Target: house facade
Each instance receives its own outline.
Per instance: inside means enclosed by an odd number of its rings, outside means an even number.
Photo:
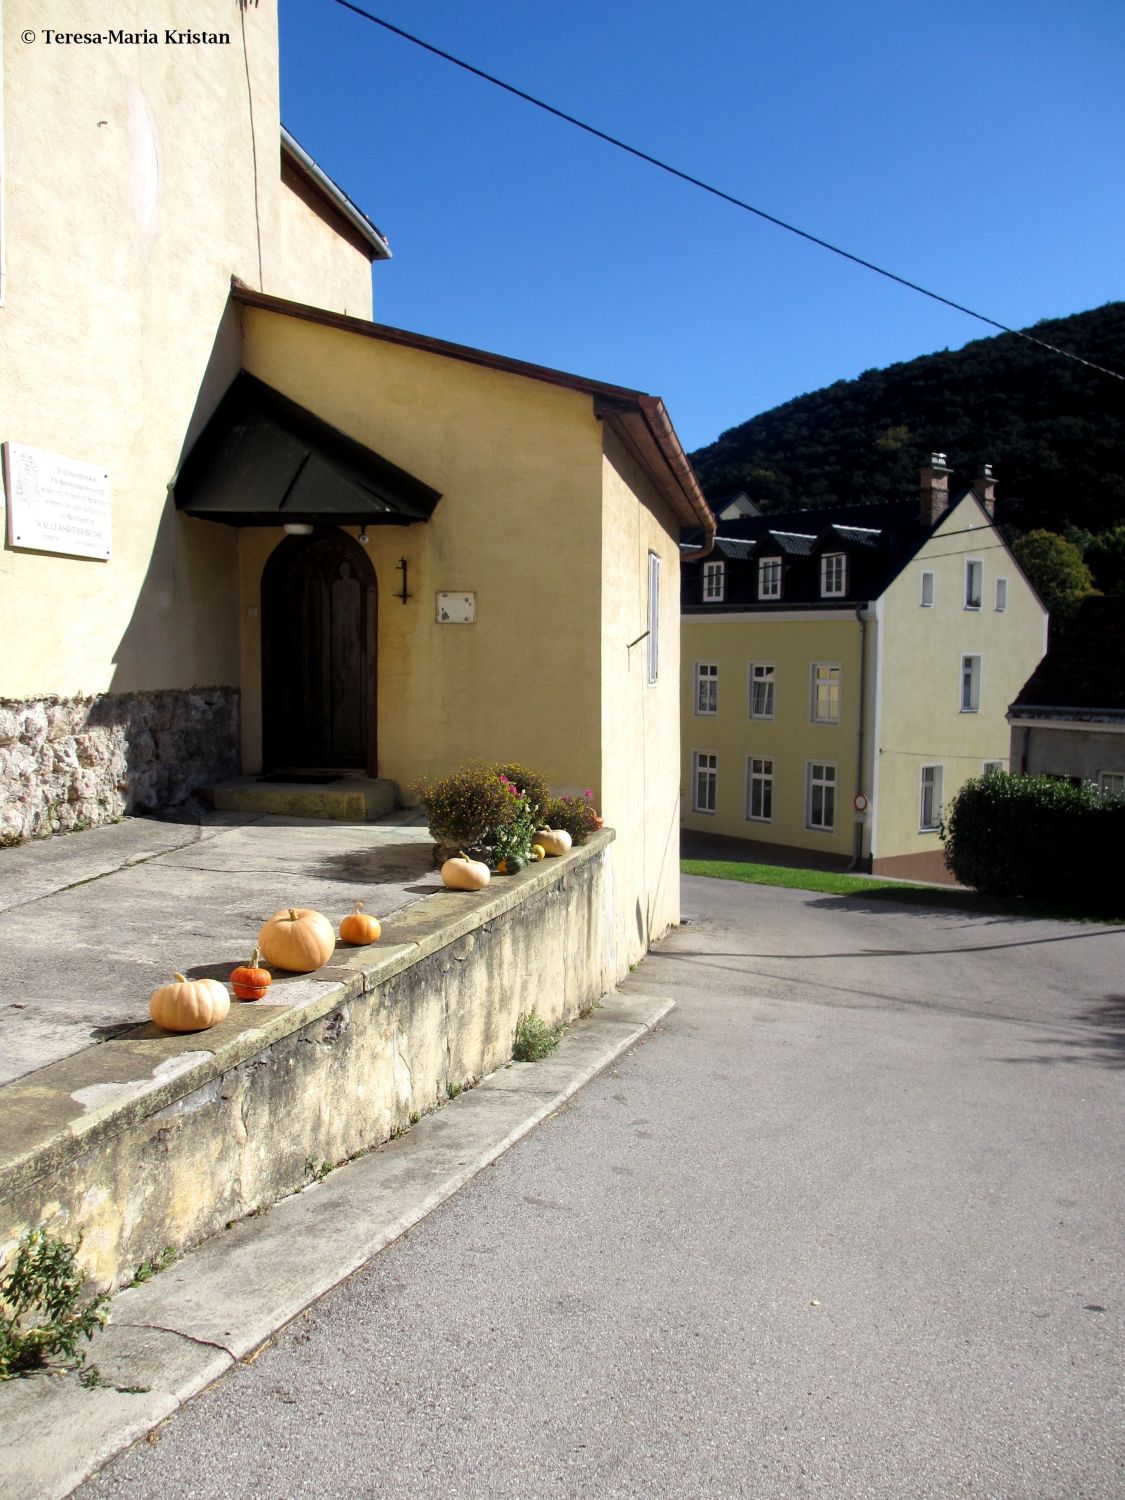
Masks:
[[[839,866],[932,880],[947,880],[940,838],[941,811],[966,779],[1008,764],[1008,693],[1038,661],[1045,647],[1046,613],[993,523],[993,479],[987,470],[972,487],[951,497],[945,456],[935,455],[922,471],[919,498],[899,503],[769,515],[724,523],[712,553],[684,565],[682,632],[683,828],[752,843],[768,853],[806,851]]]
[[[213,40],[190,47],[20,43],[43,20],[29,0],[3,0],[4,272],[0,333],[6,524],[0,563],[0,622],[10,645],[0,669],[0,837],[10,843],[164,806],[238,772],[321,770],[411,784],[479,756],[537,766],[558,790],[589,787],[617,837],[613,851],[618,971],[678,917],[678,538],[682,526],[709,522],[706,504],[659,398],[372,323],[371,266],[390,255],[384,235],[279,125],[276,11],[231,0],[198,0],[191,25]],[[61,33],[105,30],[88,0],[62,0],[50,23]],[[157,33],[176,20],[168,3],[146,20]]]
[[[1047,653],[1018,693],[1008,712],[1011,735],[1010,768],[1014,773],[1048,775],[1095,783],[1104,794],[1125,795],[1125,597],[1114,596],[1085,599],[1068,628],[1050,643]]]

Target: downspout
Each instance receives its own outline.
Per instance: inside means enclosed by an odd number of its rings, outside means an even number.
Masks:
[[[863,792],[863,777],[866,699],[866,653],[867,623],[864,611],[868,606],[864,603],[856,606],[856,616],[860,629],[860,657],[859,706],[855,784],[855,798]],[[864,815],[857,810],[854,824],[853,857],[848,869],[853,870],[861,868],[863,860],[863,839]]]

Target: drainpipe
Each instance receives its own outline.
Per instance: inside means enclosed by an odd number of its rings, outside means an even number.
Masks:
[[[860,657],[859,710],[855,783],[855,797],[863,793],[863,780],[866,692],[866,648],[867,620],[864,612],[870,605],[866,602],[856,606],[856,616],[860,629]],[[853,870],[860,868],[863,860],[863,815],[856,812],[854,829],[853,857],[848,869]]]

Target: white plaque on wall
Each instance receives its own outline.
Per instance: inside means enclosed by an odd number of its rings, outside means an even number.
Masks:
[[[104,560],[111,556],[111,513],[109,475],[104,468],[25,445],[8,442],[5,446],[4,468],[9,546]]]
[[[437,623],[473,623],[475,619],[475,593],[437,592]]]

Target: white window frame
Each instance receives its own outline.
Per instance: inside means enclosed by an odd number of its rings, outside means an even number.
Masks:
[[[1111,772],[1098,772],[1098,783],[1099,791],[1104,795],[1113,795],[1120,796],[1125,795],[1125,772],[1115,771]]]
[[[920,594],[920,607],[927,608],[934,607],[935,575],[933,571],[927,569],[921,571]],[[927,581],[930,586],[927,591]]]
[[[1006,610],[1007,604],[1007,577],[998,577],[995,581],[995,600],[994,607],[996,612],[1002,612]]]
[[[747,759],[746,800],[746,820],[765,823],[773,822],[772,814],[774,787],[774,758],[770,756],[757,756],[749,755]],[[764,808],[768,804],[769,810],[757,813],[753,812],[755,785],[761,789],[760,805]],[[761,771],[756,770],[757,765],[763,767]]]
[[[778,599],[782,598],[782,559],[778,557],[764,557],[758,559],[758,570],[757,575],[759,600],[767,600]],[[765,585],[767,569],[771,583],[775,585],[767,591]]]
[[[837,764],[811,760],[806,763],[806,828],[813,831],[831,833],[835,832],[835,807],[837,783]],[[817,786],[825,793],[831,792],[831,821],[824,821],[823,816],[826,798],[822,795],[822,822],[815,822],[813,818],[814,790]],[[822,772],[819,778],[813,774],[815,770]]]
[[[965,575],[964,608],[968,610],[978,611],[982,608],[984,567],[982,558],[967,558],[965,562]],[[974,591],[974,580],[976,586]]]
[[[936,832],[940,830],[943,791],[944,769],[941,763],[922,765],[920,772],[919,819],[919,831],[923,833]]]
[[[702,602],[723,602],[725,597],[725,563],[721,561],[707,561],[702,564]]]
[[[810,676],[811,688],[810,711],[811,722],[822,724],[839,724],[842,698],[842,668],[839,663],[823,662],[812,662]],[[835,714],[819,714],[818,674],[822,671],[835,674],[834,678],[830,676],[824,681],[829,691],[829,706],[834,696],[835,702]]]
[[[716,753],[694,751],[692,759],[692,812],[710,816],[715,814],[717,802],[717,788],[718,758]],[[709,788],[709,795],[703,798],[711,803],[710,807],[701,805],[700,792],[701,783]]]
[[[718,707],[718,687],[719,671],[718,664],[714,662],[695,662],[694,667],[694,677],[695,689],[694,710],[695,716],[706,717],[713,717],[717,715]],[[704,706],[704,696],[710,701],[710,706]],[[703,691],[706,685],[708,690],[706,696]]]
[[[1002,774],[1007,770],[1006,760],[995,758],[983,761],[982,766],[982,777],[986,777],[993,774]]]
[[[658,554],[650,550],[648,554],[648,639],[647,662],[647,682],[650,687],[657,684],[659,676],[659,634],[660,612],[660,566],[661,560]]]
[[[749,684],[748,717],[752,719],[765,720],[773,720],[775,716],[776,698],[776,668],[773,663],[751,662],[749,666]],[[769,706],[768,712],[755,712],[755,688],[756,682],[760,682],[765,690]],[[773,674],[768,677],[757,677],[758,672]]]
[[[982,666],[982,656],[978,653],[966,653],[961,656],[960,691],[960,712],[965,713],[976,713],[980,711]],[[975,663],[975,667],[966,667],[967,663]]]
[[[839,551],[822,553],[820,570],[821,586],[821,598],[837,597],[844,597],[846,593],[847,563],[847,553]],[[834,583],[838,581],[838,586],[829,586],[829,572],[838,575],[838,580],[834,579]],[[830,569],[828,565],[837,563],[839,567]]]

